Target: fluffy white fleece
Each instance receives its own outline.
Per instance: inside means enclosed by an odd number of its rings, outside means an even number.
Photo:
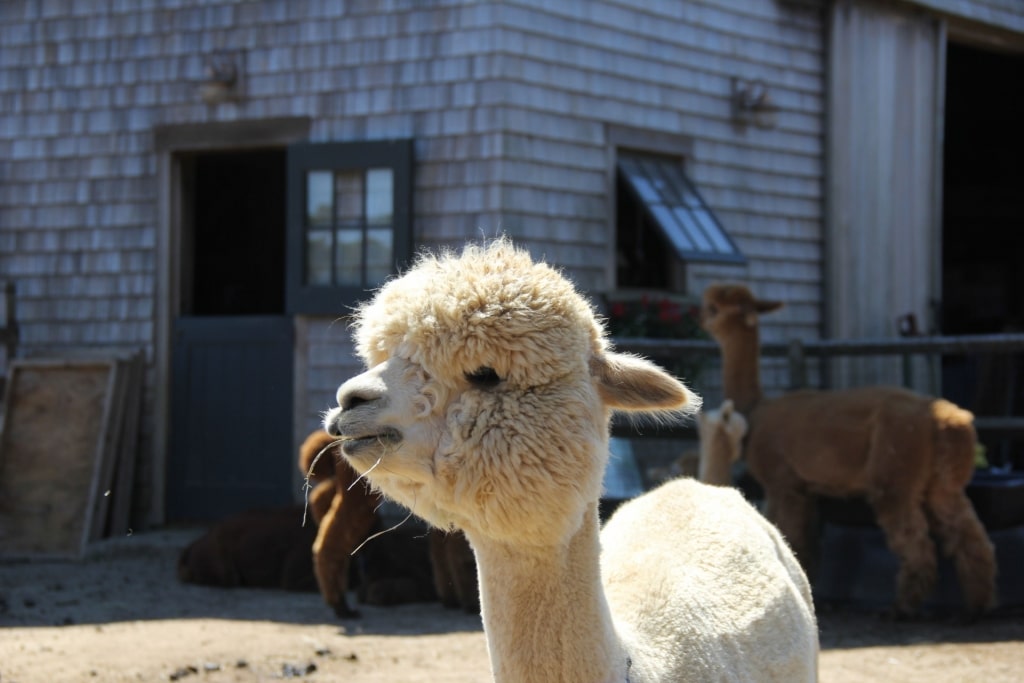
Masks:
[[[345,458],[380,490],[436,526],[462,528],[475,551],[483,617],[494,678],[502,682],[610,683],[656,681],[768,681],[800,683],[816,679],[817,629],[806,578],[776,531],[735,494],[687,481],[670,484],[622,507],[601,538],[597,513],[612,410],[665,413],[696,411],[700,399],[680,382],[649,362],[612,351],[592,305],[559,273],[503,239],[488,245],[421,259],[411,271],[387,284],[357,315],[355,340],[368,370],[338,388],[338,406],[325,417],[325,429],[341,441]]]

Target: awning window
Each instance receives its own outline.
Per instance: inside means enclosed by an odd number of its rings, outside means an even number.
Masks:
[[[684,173],[678,160],[638,155],[619,155],[619,174],[654,223],[682,261],[745,263],[745,259]]]

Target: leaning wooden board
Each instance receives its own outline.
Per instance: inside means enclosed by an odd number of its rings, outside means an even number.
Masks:
[[[11,363],[4,403],[4,426],[0,441],[0,557],[79,557],[89,539],[100,490],[100,474],[109,468],[108,432],[118,366],[117,359],[90,360],[17,360]]]

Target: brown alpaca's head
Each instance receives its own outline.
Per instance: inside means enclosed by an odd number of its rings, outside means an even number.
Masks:
[[[715,340],[721,343],[757,328],[759,315],[779,309],[783,306],[783,302],[757,299],[746,286],[738,284],[711,284],[703,292],[700,324]]]
[[[340,457],[340,450],[336,446],[336,439],[322,430],[316,430],[307,436],[299,450],[298,467],[301,473],[314,482],[324,481],[335,476],[335,464]]]
[[[592,307],[557,270],[536,261],[504,239],[485,246],[468,246],[459,254],[422,257],[411,271],[387,284],[356,313],[355,330],[357,349],[369,369],[338,388],[338,406],[325,417],[325,429],[342,440],[344,457],[382,491],[438,527],[459,527],[472,536],[539,545],[561,542],[580,525],[586,507],[598,499],[607,456],[608,421],[612,410],[694,412],[700,401],[687,388],[649,362],[611,352]]]

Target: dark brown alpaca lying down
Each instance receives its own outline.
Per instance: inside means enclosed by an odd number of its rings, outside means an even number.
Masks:
[[[339,617],[357,616],[347,603],[346,594],[354,585],[360,603],[383,606],[435,600],[439,595],[447,606],[459,606],[470,612],[479,610],[474,557],[463,536],[419,527],[393,529],[366,543],[353,558],[352,552],[380,527],[376,511],[381,499],[361,482],[347,463],[339,459],[326,432],[314,432],[304,442],[299,455],[299,468],[310,474],[309,519],[304,505],[246,511],[223,519],[183,550],[179,558],[178,574],[181,581],[223,587],[252,587],[319,592]]]
[[[304,510],[301,505],[288,507],[247,511],[222,520],[183,550],[179,557],[178,576],[181,581],[211,586],[269,588],[299,591],[317,591],[310,551],[317,530],[311,525],[302,526]]]

